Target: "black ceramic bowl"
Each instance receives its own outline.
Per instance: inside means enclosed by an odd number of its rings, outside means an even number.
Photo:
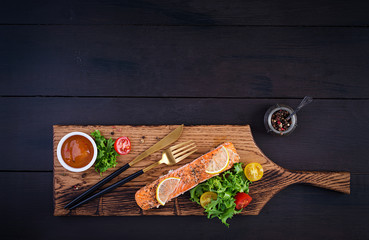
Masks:
[[[290,113],[290,115],[293,111],[293,109],[292,108],[286,105],[281,104],[278,104],[271,106],[267,111],[264,116],[264,124],[267,131],[267,132],[272,134],[281,136],[288,135],[294,131],[297,126],[297,117],[295,113],[291,118],[291,125],[284,131],[279,131],[273,127],[272,122],[272,116],[275,112],[280,110],[284,110]]]

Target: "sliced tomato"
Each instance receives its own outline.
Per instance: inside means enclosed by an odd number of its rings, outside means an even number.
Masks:
[[[252,200],[252,198],[247,194],[242,192],[238,192],[240,193],[237,193],[235,197],[236,209],[239,210],[245,208]]]
[[[121,155],[125,155],[129,153],[131,150],[131,143],[128,137],[119,137],[115,142],[114,147],[117,153]]]
[[[200,205],[205,208],[205,206],[211,202],[213,200],[217,200],[217,194],[214,192],[206,192],[202,194],[200,198]]]
[[[252,182],[260,180],[262,178],[264,170],[263,169],[262,165],[258,163],[254,162],[255,163],[251,163],[247,164],[244,170],[245,176],[246,176],[248,180],[252,181]]]

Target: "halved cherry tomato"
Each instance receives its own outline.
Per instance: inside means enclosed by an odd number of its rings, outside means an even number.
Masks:
[[[245,208],[252,200],[252,198],[247,194],[242,192],[238,192],[240,193],[237,193],[235,197],[236,209],[239,210]]]
[[[129,153],[131,150],[131,143],[128,137],[119,137],[115,142],[114,147],[117,153],[121,155],[125,155]]]
[[[245,176],[246,176],[248,180],[252,181],[252,182],[260,180],[262,178],[263,174],[264,171],[262,166],[261,165],[261,164],[254,162],[256,163],[251,163],[247,164],[244,170]]]
[[[214,192],[206,192],[202,194],[200,198],[200,202],[201,206],[205,208],[205,206],[211,202],[213,200],[217,200],[217,194]]]

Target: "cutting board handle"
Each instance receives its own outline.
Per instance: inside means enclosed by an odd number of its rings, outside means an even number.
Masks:
[[[350,172],[332,172],[312,171],[290,171],[294,175],[293,177],[296,181],[296,183],[304,183],[319,187],[341,192],[346,194],[350,194]]]

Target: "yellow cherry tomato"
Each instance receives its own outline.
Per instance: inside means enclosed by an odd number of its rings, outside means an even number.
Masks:
[[[261,179],[263,175],[263,167],[258,163],[250,163],[248,164],[247,164],[244,170],[244,175],[245,173],[246,178],[253,182]]]
[[[202,194],[200,198],[200,202],[201,206],[205,208],[205,206],[211,202],[212,200],[216,200],[217,198],[217,194],[214,192],[206,192]]]

